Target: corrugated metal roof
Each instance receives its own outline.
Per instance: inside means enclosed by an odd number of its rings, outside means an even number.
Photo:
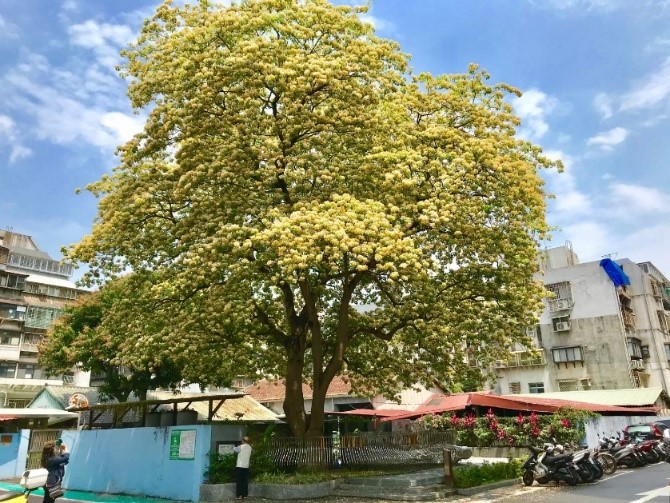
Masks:
[[[236,398],[226,399],[213,417],[213,420],[219,421],[262,422],[272,422],[278,420],[277,415],[269,409],[265,407],[248,395],[246,395]],[[148,393],[153,400],[167,400],[175,398],[202,397],[208,396],[205,394],[193,394],[189,393],[176,395],[172,392],[160,391],[153,391]],[[207,421],[209,410],[209,403],[206,401],[188,403],[188,409],[198,412],[198,421]],[[187,403],[179,403],[178,410],[185,410]]]
[[[269,409],[265,407],[248,395],[245,395],[225,400],[214,416],[214,420],[219,421],[263,422],[272,421],[277,421],[277,415]],[[106,404],[114,404],[116,400],[102,402],[97,388],[66,386],[47,386],[32,401],[28,408],[36,409],[47,407],[53,407],[59,404],[62,409],[68,408],[70,397],[76,393],[83,394],[89,401],[89,405]],[[192,393],[182,393],[176,394],[170,391],[148,391],[147,400],[168,400],[178,398],[196,397],[201,398],[209,396],[208,394]],[[182,411],[188,404],[188,409],[198,412],[198,421],[206,421],[209,413],[209,404],[206,400],[201,402],[179,403],[177,408]],[[134,402],[138,400],[132,393],[127,402]]]
[[[572,400],[604,405],[629,406],[654,406],[664,390],[660,387],[654,387],[652,388],[616,389],[610,390],[593,390],[571,391],[544,393],[540,397],[553,399]],[[538,397],[538,394],[519,394],[511,396]]]
[[[25,281],[31,283],[42,284],[73,289],[77,289],[76,285],[72,282],[66,279],[44,275],[32,273],[30,273]]]
[[[540,397],[536,394],[530,396],[526,395],[508,395],[502,396],[494,395],[489,392],[475,392],[445,396],[438,401],[438,395],[433,395],[420,407],[415,411],[396,416],[383,418],[382,421],[386,421],[398,419],[410,419],[432,414],[441,414],[447,412],[460,411],[473,406],[516,411],[552,413],[564,407],[601,413],[610,412],[618,412],[624,414],[656,413],[657,407],[623,407],[612,405],[591,403],[580,401]]]

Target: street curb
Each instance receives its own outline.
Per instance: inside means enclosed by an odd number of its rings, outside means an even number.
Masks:
[[[513,479],[505,480],[488,484],[467,488],[460,488],[456,490],[458,495],[463,495],[468,496],[482,492],[490,490],[497,489],[503,487],[507,487],[515,485],[522,483],[522,479],[521,477]]]

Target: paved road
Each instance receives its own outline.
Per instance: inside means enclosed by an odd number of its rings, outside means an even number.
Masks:
[[[460,500],[464,503],[488,503],[493,502],[508,503],[527,502],[541,503],[670,503],[670,466],[667,462],[653,465],[638,469],[620,470],[611,476],[603,478],[595,483],[570,487],[563,484],[559,487],[549,486],[515,487],[472,496],[471,498]]]

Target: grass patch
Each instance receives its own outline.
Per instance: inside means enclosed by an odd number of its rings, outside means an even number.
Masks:
[[[481,466],[469,465],[462,465],[454,467],[454,480],[456,488],[466,488],[478,486],[495,482],[517,478],[521,476],[521,472],[522,460],[516,459],[512,459],[506,463],[486,463]]]

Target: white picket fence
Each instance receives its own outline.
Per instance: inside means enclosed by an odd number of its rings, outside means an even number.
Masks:
[[[669,417],[666,416],[600,416],[599,418],[587,421],[585,425],[585,441],[590,448],[598,446],[598,435],[617,435],[625,426],[634,424],[645,423],[666,419]]]

